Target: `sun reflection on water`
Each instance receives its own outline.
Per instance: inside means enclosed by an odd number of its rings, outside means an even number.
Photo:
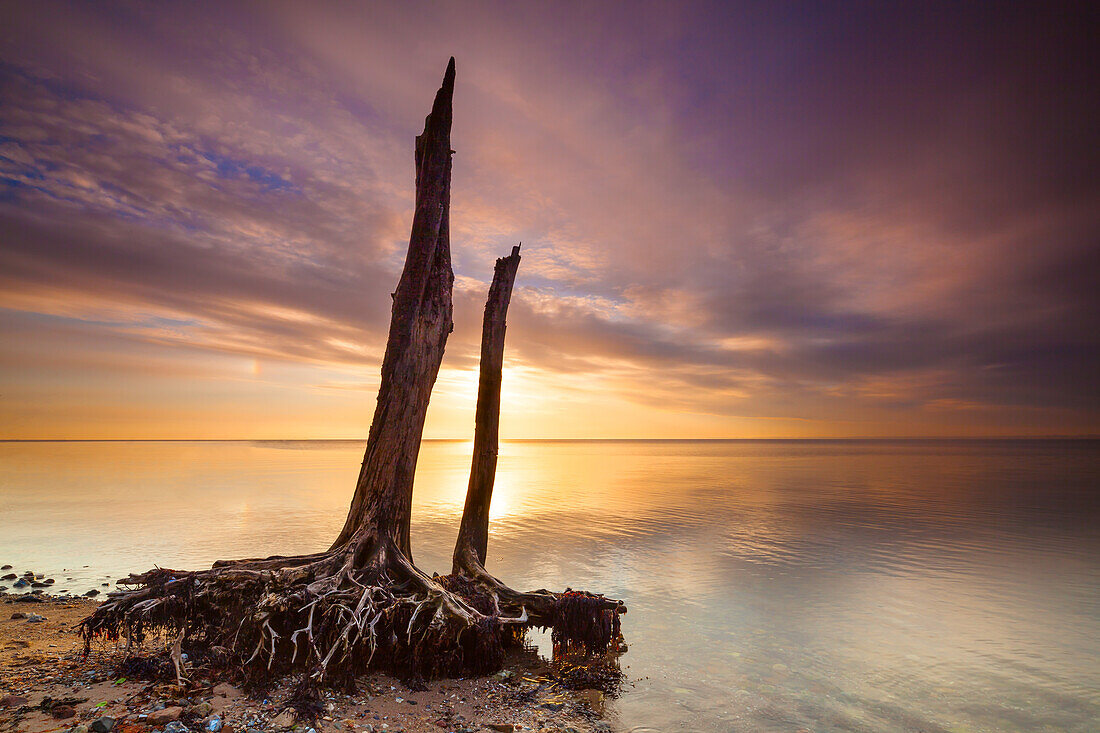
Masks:
[[[492,510],[489,569],[516,588],[584,587],[624,599],[631,608],[623,623],[631,651],[622,659],[634,683],[612,709],[624,727],[647,725],[660,730],[789,730],[805,727],[816,731],[1035,730],[1090,731],[1100,712],[1100,506],[1100,451],[1095,443],[993,442],[725,442],[602,442],[503,442]],[[75,578],[70,589],[81,593],[104,579],[152,566],[191,568],[234,557],[323,550],[342,524],[363,449],[355,442],[0,444],[0,561]],[[468,479],[471,442],[425,442],[418,460],[413,535],[415,560],[424,570],[447,572]]]

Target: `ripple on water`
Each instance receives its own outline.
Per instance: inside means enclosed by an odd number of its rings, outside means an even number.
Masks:
[[[631,611],[623,620],[631,651],[621,660],[634,684],[610,708],[624,729],[638,731],[840,731],[1053,730],[1093,733],[1100,711],[1100,451],[1096,442],[766,442],[504,443],[501,450],[490,546],[489,569],[520,588],[586,587],[625,599]],[[362,443],[0,444],[0,560],[44,572],[68,568],[66,585],[81,589],[150,565],[200,567],[219,558],[321,550],[339,528],[361,456]],[[425,443],[418,462],[413,534],[416,562],[428,570],[447,571],[469,463],[469,443]]]

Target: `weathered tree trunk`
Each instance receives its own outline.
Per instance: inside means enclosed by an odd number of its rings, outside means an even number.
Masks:
[[[452,574],[443,579],[443,585],[476,599],[479,594],[489,596],[495,610],[520,608],[532,624],[553,627],[555,643],[582,648],[587,651],[603,650],[619,638],[619,614],[627,612],[623,603],[588,593],[568,590],[562,594],[539,591],[524,593],[515,591],[486,571],[489,516],[498,456],[500,401],[507,310],[520,258],[518,245],[509,256],[497,260],[484,312],[478,397],[475,421],[475,434],[470,476],[466,500],[453,556]]]
[[[481,565],[485,565],[488,536],[489,512],[494,485],[499,443],[499,423],[506,316],[513,285],[520,260],[520,246],[516,245],[510,256],[497,259],[484,313],[480,363],[479,389],[476,408],[473,453],[468,489],[457,542],[454,553],[453,572],[458,573],[469,558],[465,556],[470,552]]]
[[[391,540],[411,560],[410,527],[413,478],[430,395],[438,373],[448,335],[452,330],[452,287],[454,278],[450,261],[449,218],[451,155],[450,136],[455,69],[452,57],[422,134],[416,138],[416,205],[405,266],[393,298],[391,321],[376,407],[357,484],[346,521],[332,548],[341,547],[360,531]]]
[[[344,526],[330,550],[303,556],[221,561],[206,571],[179,571],[159,568],[118,581],[129,589],[115,592],[80,625],[87,649],[97,636],[140,643],[148,631],[176,636],[178,641],[206,648],[225,647],[251,678],[261,683],[292,669],[305,670],[308,686],[335,675],[346,682],[367,669],[382,667],[417,677],[494,670],[501,664],[506,628],[521,630],[533,624],[553,627],[557,636],[592,649],[604,649],[617,631],[621,602],[585,593],[515,592],[484,571],[483,563],[494,468],[505,313],[519,254],[500,260],[486,313],[487,351],[483,349],[482,386],[487,402],[483,412],[479,396],[478,427],[485,463],[476,460],[470,490],[480,498],[468,526],[481,551],[464,554],[460,574],[431,578],[412,564],[409,538],[412,483],[428,403],[452,324],[449,212],[451,160],[450,135],[455,68],[452,58],[422,134],[416,139],[416,204],[408,254],[394,298],[378,400],[359,477]]]

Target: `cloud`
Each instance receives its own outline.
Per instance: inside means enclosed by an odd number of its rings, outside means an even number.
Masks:
[[[411,142],[447,55],[459,57],[452,234],[456,272],[456,329],[449,344],[444,376],[457,391],[476,367],[481,308],[493,260],[522,239],[525,251],[509,325],[509,367],[562,395],[581,392],[606,429],[628,435],[642,413],[676,430],[739,435],[754,420],[820,421],[844,432],[1094,432],[1100,412],[1097,272],[1100,198],[1090,123],[1089,40],[1070,14],[1005,8],[992,26],[976,8],[862,9],[839,13],[780,6],[683,5],[427,6],[264,5],[144,8],[48,4],[13,11],[0,67],[0,223],[0,302],[12,323],[31,317],[54,336],[74,327],[118,348],[155,348],[165,376],[174,357],[183,375],[195,354],[299,364],[334,373],[293,384],[326,395],[359,391],[381,359],[392,291],[403,257],[412,205]],[[84,342],[65,357],[72,386],[103,360]],[[7,362],[29,368],[49,350],[7,344]]]

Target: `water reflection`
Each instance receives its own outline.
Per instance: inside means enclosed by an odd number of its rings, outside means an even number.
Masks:
[[[608,442],[510,442],[501,447],[488,566],[517,588],[583,586],[625,599],[631,610],[623,622],[631,650],[622,661],[634,683],[614,708],[623,727],[646,726],[661,730],[829,731],[1094,730],[1100,715],[1100,502],[1100,449],[1091,442]],[[360,443],[128,443],[0,444],[0,561],[75,578],[61,585],[81,592],[111,576],[152,566],[200,567],[220,558],[323,550],[340,527],[361,457]],[[466,484],[470,443],[426,443],[418,463],[413,539],[417,563],[428,570],[447,571]]]

